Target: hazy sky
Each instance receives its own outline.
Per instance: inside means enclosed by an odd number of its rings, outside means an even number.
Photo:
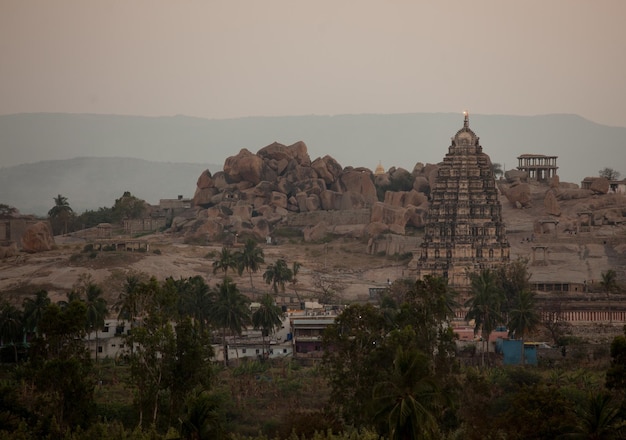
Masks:
[[[118,0],[97,1],[75,0],[1,0],[0,5],[0,114],[27,112],[55,112],[166,115],[182,114],[209,118],[358,113],[457,112],[467,109],[472,113],[528,115],[551,113],[575,113],[602,124],[626,126],[626,0],[460,0],[456,1],[428,0]]]

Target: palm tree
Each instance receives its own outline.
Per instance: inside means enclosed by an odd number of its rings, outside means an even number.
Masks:
[[[203,331],[207,325],[209,312],[213,302],[212,293],[208,285],[201,276],[195,276],[187,279],[182,279],[174,282],[177,288],[179,295],[179,313],[182,317],[189,316],[198,324]]]
[[[134,320],[138,315],[139,311],[139,303],[138,299],[139,293],[139,287],[141,283],[140,279],[137,275],[131,274],[133,275],[127,275],[123,290],[118,297],[118,301],[114,304],[114,308],[118,313],[118,319],[128,321],[132,324]]]
[[[66,300],[59,300],[56,304],[62,309],[66,309],[72,302],[77,301],[83,301],[82,297],[80,292],[76,290],[70,290],[72,291],[66,293]]]
[[[281,328],[283,313],[280,307],[276,305],[275,301],[272,295],[268,293],[261,299],[260,306],[252,315],[252,323],[255,329],[262,329],[263,349],[263,356],[265,359],[265,336],[271,335],[275,330]]]
[[[234,254],[238,264],[239,276],[245,270],[249,273],[251,288],[254,288],[252,277],[252,273],[260,270],[260,265],[264,263],[264,251],[258,246],[257,242],[249,238],[245,243],[243,250]]]
[[[431,438],[438,430],[436,414],[444,400],[443,395],[440,391],[432,375],[428,357],[416,349],[410,349],[405,352],[401,345],[397,350],[394,360],[393,370],[389,379],[375,385],[373,391],[373,397],[375,412],[374,419],[383,423],[383,430],[386,430],[389,440],[404,439]]]
[[[563,435],[562,438],[571,439],[599,439],[606,440],[622,438],[625,430],[621,412],[619,406],[612,403],[610,394],[598,393],[589,396],[586,406],[577,412],[577,424],[573,428],[570,433]]]
[[[5,302],[0,307],[0,345],[12,345],[14,349],[14,357],[16,364],[18,360],[17,349],[17,343],[22,341],[23,335],[23,321],[21,312],[14,306]]]
[[[474,273],[470,274],[471,289],[471,297],[464,305],[470,309],[466,315],[466,320],[475,320],[475,333],[480,329],[483,342],[482,363],[484,367],[485,342],[487,345],[487,354],[489,350],[488,340],[491,333],[502,320],[500,312],[503,299],[503,295],[497,286],[497,278],[496,273],[488,269],[486,269],[478,273]]]
[[[297,298],[298,298],[298,302],[300,302],[300,298],[296,289],[296,285],[298,282],[297,276],[302,265],[299,261],[294,261],[292,265],[292,276],[290,281],[291,283]]]
[[[46,290],[40,290],[35,293],[35,298],[28,297],[24,299],[22,305],[24,317],[25,330],[30,333],[34,333],[39,336],[38,324],[42,317],[46,308],[50,305],[51,301]]]
[[[249,299],[240,292],[236,285],[229,277],[225,277],[222,283],[217,283],[215,294],[215,302],[209,313],[209,321],[216,327],[222,329],[224,364],[228,367],[228,346],[226,337],[227,331],[240,336],[244,328],[251,323],[249,304]]]
[[[610,323],[612,323],[612,313],[611,308],[610,293],[618,289],[616,270],[610,269],[601,274],[602,279],[600,284],[607,296],[609,312]]]
[[[52,219],[57,219],[63,223],[63,234],[67,234],[67,227],[68,221],[74,214],[74,213],[68,202],[67,198],[58,193],[58,196],[53,198],[55,206],[48,211],[48,216]]]
[[[224,405],[219,395],[204,391],[200,392],[196,392],[187,398],[186,404],[185,413],[181,421],[181,432],[189,439],[199,440],[204,439],[217,439],[225,437],[227,431],[225,426],[226,418],[224,411]]]
[[[525,290],[519,293],[518,297],[513,309],[509,312],[509,332],[517,338],[523,339],[525,335],[535,329],[540,322],[540,317],[535,307],[535,294],[531,291]]]
[[[513,334],[522,341],[522,364],[524,364],[525,357],[524,344],[524,337],[527,332],[532,332],[540,322],[540,317],[535,307],[535,295],[532,291],[524,290],[518,294],[518,297],[514,306],[509,313],[509,321],[508,325],[509,329],[509,334]]]
[[[87,332],[94,328],[96,333],[96,345],[95,360],[98,361],[98,330],[104,326],[104,320],[108,312],[106,299],[102,298],[103,291],[101,287],[96,284],[90,282],[85,289],[85,297],[86,295],[85,303],[87,308],[86,313],[87,321],[86,319]]]
[[[220,270],[224,272],[224,275],[226,278],[228,269],[238,270],[238,266],[237,261],[233,252],[227,247],[223,247],[220,254],[218,259],[213,262],[213,273],[216,273]]]
[[[288,266],[284,259],[278,259],[274,264],[270,264],[263,275],[263,277],[267,284],[271,284],[273,292],[278,294],[278,286],[280,286],[283,293],[285,290],[285,283],[291,281],[293,278],[293,271]]]

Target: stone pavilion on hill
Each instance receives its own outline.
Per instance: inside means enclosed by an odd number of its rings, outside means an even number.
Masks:
[[[426,218],[425,233],[417,266],[418,277],[422,278],[426,275],[436,275],[446,277],[449,285],[460,292],[467,291],[469,287],[468,273],[490,268],[495,268],[509,261],[510,248],[501,214],[501,205],[489,156],[483,152],[477,136],[469,127],[469,118],[465,112],[464,125],[452,139],[452,143],[438,171],[435,185],[431,188],[430,205]]]

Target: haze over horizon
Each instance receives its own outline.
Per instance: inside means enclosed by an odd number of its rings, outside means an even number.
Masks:
[[[140,0],[132,2],[28,1],[7,0],[0,3],[0,54],[2,61],[0,88],[0,114],[44,112],[153,116],[186,115],[212,119],[224,119],[254,116],[427,113],[461,113],[511,115],[576,114],[599,124],[626,127],[624,72],[626,68],[626,28],[623,24],[626,2],[619,0],[568,0],[509,2],[490,0],[428,2],[360,0],[302,2],[291,0],[269,0],[262,2],[227,0],[172,2],[157,0]]]

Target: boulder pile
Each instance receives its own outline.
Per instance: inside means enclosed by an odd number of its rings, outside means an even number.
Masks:
[[[263,241],[270,236],[275,227],[285,223],[288,214],[371,209],[371,217],[368,223],[343,229],[354,235],[372,235],[384,233],[404,234],[407,226],[422,227],[428,206],[428,194],[437,169],[435,165],[417,164],[412,172],[399,168],[392,168],[386,173],[376,176],[367,168],[343,167],[329,155],[311,161],[304,141],[287,146],[275,142],[261,149],[255,154],[246,149],[226,159],[222,170],[212,174],[207,169],[199,176],[193,202],[195,214],[175,218],[172,225],[173,231],[183,231],[190,240],[206,239],[210,241],[236,237],[243,234]],[[311,226],[304,239],[314,240],[330,232],[336,233],[339,226],[322,220]]]

